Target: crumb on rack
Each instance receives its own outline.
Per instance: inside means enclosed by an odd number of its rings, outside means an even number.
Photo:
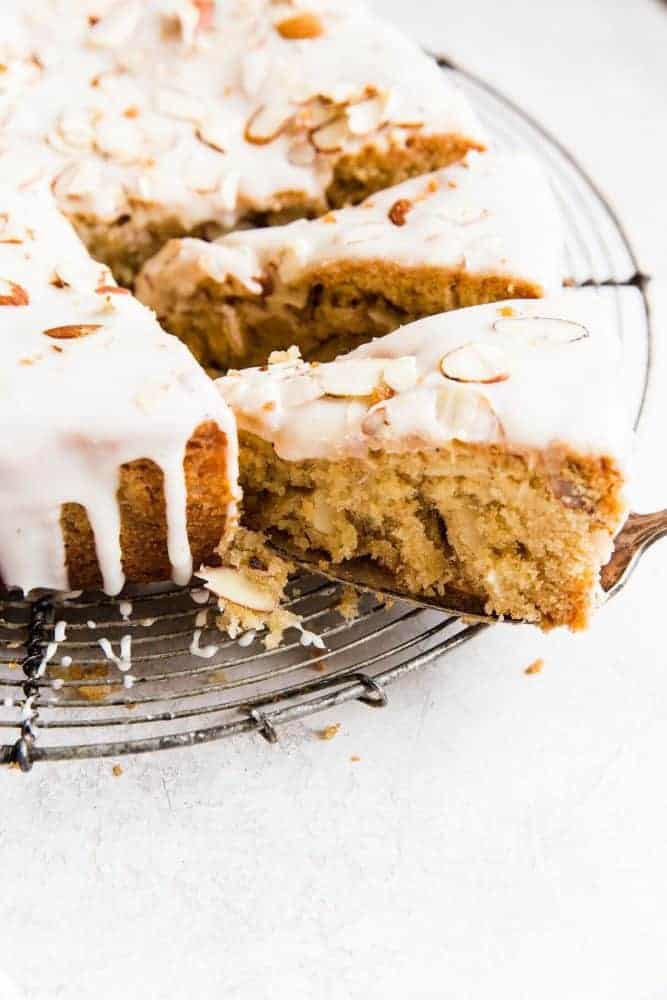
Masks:
[[[332,724],[316,732],[319,738],[319,739],[328,741],[334,738],[339,732],[341,728],[340,722],[335,724]]]
[[[525,675],[532,675],[541,672],[544,666],[544,662],[543,658],[537,658],[526,667],[524,671]]]
[[[121,766],[119,764],[115,764],[112,768],[112,773],[114,777],[119,777],[123,774],[123,770]]]

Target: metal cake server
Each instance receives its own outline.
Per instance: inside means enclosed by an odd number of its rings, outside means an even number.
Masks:
[[[365,557],[335,563],[328,559],[324,552],[316,551],[305,553],[294,545],[285,533],[276,531],[266,532],[267,541],[276,553],[304,568],[318,572],[330,579],[390,597],[488,624],[500,622],[523,624],[519,621],[485,613],[482,600],[454,590],[448,591],[441,596],[425,596],[408,592],[397,583],[392,573]],[[612,558],[601,571],[601,584],[605,601],[620,591],[626,584],[644,552],[656,541],[667,534],[667,509],[646,514],[631,513],[624,526],[616,537]]]

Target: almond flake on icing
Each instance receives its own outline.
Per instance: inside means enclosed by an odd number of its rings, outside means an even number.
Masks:
[[[489,384],[506,380],[510,377],[507,359],[501,349],[491,344],[481,342],[466,344],[452,350],[443,357],[440,363],[442,374],[448,379],[460,382],[474,382]]]
[[[217,386],[236,414],[238,425],[272,443],[278,455],[290,461],[361,456],[379,448],[393,453],[445,447],[452,441],[499,443],[524,450],[566,446],[586,454],[611,454],[623,465],[628,455],[632,427],[619,406],[620,346],[608,335],[614,309],[601,291],[578,289],[540,300],[511,300],[507,305],[528,329],[533,318],[538,324],[548,319],[588,330],[588,338],[564,343],[555,352],[541,339],[524,336],[521,349],[505,357],[506,344],[494,328],[498,315],[497,303],[451,311],[408,324],[328,364],[312,365],[299,360],[278,360],[266,369],[250,369],[217,380]],[[382,400],[383,386],[394,394]]]
[[[7,279],[0,278],[0,306],[14,306],[19,307],[29,305],[30,300],[28,292],[22,286],[17,283]]]
[[[43,331],[44,335],[54,339],[62,340],[77,339],[88,336],[103,328],[98,324],[71,324],[50,328]]]

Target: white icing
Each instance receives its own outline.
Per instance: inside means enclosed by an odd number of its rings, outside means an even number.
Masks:
[[[452,440],[490,442],[533,450],[561,444],[585,453],[610,454],[623,461],[630,445],[630,422],[623,408],[619,364],[620,346],[612,335],[607,301],[597,290],[568,290],[552,298],[477,306],[423,319],[376,340],[331,363],[313,366],[288,356],[263,370],[256,368],[230,373],[217,381],[217,387],[236,414],[238,426],[272,442],[278,456],[291,461],[361,456],[378,449],[395,452],[442,447]],[[407,357],[415,359],[417,382],[376,403],[368,394],[370,372],[374,372],[377,389],[387,385],[385,372]],[[452,352],[467,348],[467,372],[481,381],[459,381],[442,374],[452,360]],[[328,395],[324,389],[333,376],[337,385],[347,384],[347,396]],[[463,363],[459,355],[454,373],[459,379]],[[501,355],[506,371],[495,371]],[[494,368],[488,382],[491,351]],[[487,352],[480,370],[479,356]]]
[[[96,552],[106,592],[117,593],[124,584],[120,543],[120,516],[116,496],[121,465],[139,459],[150,459],[163,470],[167,512],[168,548],[174,580],[187,583],[193,570],[186,530],[186,491],[183,462],[188,440],[200,424],[214,420],[227,435],[229,483],[236,483],[236,437],[233,417],[185,347],[160,329],[151,313],[130,295],[114,293],[113,280],[105,268],[91,260],[68,223],[56,209],[48,192],[17,193],[3,187],[0,191],[0,242],[0,264],[0,295],[23,304],[0,304],[0,424],[8,430],[0,455],[0,575],[6,585],[29,591],[37,586],[65,590],[68,584],[60,516],[63,503],[78,503],[86,509],[95,537]],[[66,339],[44,331],[74,326],[94,328],[87,335]],[[233,517],[233,501],[227,513]]]
[[[188,0],[12,0],[0,9],[0,59],[6,68],[0,80],[0,122],[4,122],[0,153],[0,179],[23,184],[40,177],[55,178],[54,191],[64,212],[110,221],[128,213],[141,225],[150,219],[177,218],[186,229],[211,219],[229,229],[246,213],[278,207],[280,193],[298,191],[314,205],[322,205],[336,159],[367,144],[403,146],[414,135],[464,135],[474,144],[484,143],[482,133],[465,99],[418,46],[352,0],[309,0],[303,3],[262,0],[218,0],[210,16]],[[304,12],[314,14],[323,31],[316,39],[294,40],[282,36],[279,24]]]
[[[563,279],[563,237],[561,219],[549,184],[538,162],[524,154],[470,153],[462,162],[371,195],[363,204],[333,212],[318,220],[300,220],[288,225],[230,234],[211,244],[194,238],[170,242],[145,268],[136,288],[140,298],[161,313],[164,297],[172,299],[176,289],[181,301],[194,291],[199,281],[208,276],[221,283],[231,275],[255,294],[263,293],[258,278],[271,267],[286,284],[303,278],[308,272],[343,261],[379,261],[406,267],[427,267],[481,276],[490,274],[529,281],[546,295],[560,289]],[[389,216],[397,202],[406,202],[405,223],[397,226]]]

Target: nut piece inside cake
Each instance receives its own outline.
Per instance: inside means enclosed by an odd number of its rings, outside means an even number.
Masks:
[[[247,523],[257,528],[283,530],[303,552],[322,551],[335,562],[368,556],[392,573],[400,588],[416,594],[470,595],[490,613],[536,623],[547,629],[562,624],[578,630],[586,625],[597,598],[600,567],[605,563],[626,512],[623,469],[629,429],[614,400],[619,362],[605,336],[604,313],[596,293],[574,292],[539,303],[513,301],[511,318],[494,306],[481,306],[419,321],[329,364],[308,365],[288,355],[265,368],[232,373],[217,383],[235,413],[241,429],[240,463]],[[571,400],[587,392],[587,405],[577,412]]]
[[[537,162],[524,155],[470,153],[463,162],[376,194],[357,206],[275,229],[238,233],[209,244],[193,240],[173,241],[145,267],[137,282],[137,295],[155,310],[165,326],[188,344],[197,358],[210,370],[264,363],[271,351],[297,344],[306,360],[328,360],[401,325],[438,312],[505,299],[538,297],[561,289],[563,245],[560,220],[549,185]]]

